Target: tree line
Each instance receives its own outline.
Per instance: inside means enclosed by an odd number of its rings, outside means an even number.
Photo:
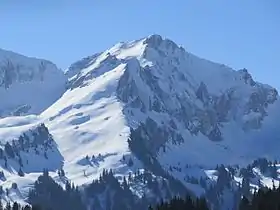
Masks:
[[[280,208],[280,187],[276,188],[274,184],[272,189],[266,188],[262,188],[255,192],[253,195],[251,200],[244,196],[243,197],[241,201],[239,206],[239,210],[279,210]]]
[[[43,208],[42,208],[38,205],[25,205],[21,206],[20,204],[16,202],[12,203],[12,204],[8,202],[5,206],[2,203],[0,199],[0,210],[43,210]]]
[[[178,197],[176,197],[166,202],[162,202],[154,207],[150,206],[149,209],[150,210],[210,210],[206,201],[205,198],[201,198],[193,199],[189,196],[188,195],[185,199]]]

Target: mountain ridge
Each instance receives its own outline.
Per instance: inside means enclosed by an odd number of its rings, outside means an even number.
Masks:
[[[28,57],[10,51],[0,50],[0,97],[5,98],[0,105],[0,117],[3,117],[13,115],[18,115],[39,114],[58,99],[63,94],[66,81],[66,79],[62,71],[58,69],[56,65],[51,62],[46,60]]]
[[[90,184],[93,179],[98,179],[104,170],[113,169],[116,177],[121,179],[139,170],[146,169],[159,180],[167,180],[174,194],[187,190],[199,195],[207,194],[209,189],[190,179],[202,177],[214,184],[217,171],[215,169],[217,164],[245,167],[257,159],[265,156],[269,159],[279,159],[277,148],[277,124],[279,105],[279,97],[276,89],[256,82],[246,69],[236,71],[224,65],[211,62],[197,57],[187,52],[172,41],[157,35],[152,35],[145,38],[126,43],[119,43],[107,50],[73,63],[57,83],[59,91],[52,104],[41,111],[25,116],[10,116],[0,119],[0,137],[10,139],[17,137],[9,134],[8,129],[21,132],[28,128],[44,123],[57,145],[57,149],[63,158],[63,166],[67,179],[82,187]],[[140,197],[149,192],[149,186],[144,185],[140,187],[134,182],[132,192]],[[12,172],[6,171],[12,179],[24,184],[23,179]],[[236,174],[233,181],[235,187],[240,181],[240,177]],[[55,171],[60,169],[56,168],[50,175],[60,183]],[[36,177],[36,173],[29,172],[28,178]],[[156,193],[150,193],[150,197],[156,197]],[[67,85],[64,78],[68,78]],[[265,138],[275,135],[273,138]],[[50,155],[49,161],[53,161]]]

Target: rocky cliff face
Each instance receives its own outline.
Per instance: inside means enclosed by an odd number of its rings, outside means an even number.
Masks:
[[[66,79],[62,71],[57,68],[56,65],[46,60],[26,57],[9,51],[0,50],[0,97],[3,99],[0,108],[0,116],[17,115],[38,114],[49,106],[62,95],[64,91]]]
[[[160,37],[155,35],[150,37],[142,42],[145,47],[141,56],[136,59],[131,58],[127,63],[126,70],[123,76],[121,77],[117,91],[120,99],[126,104],[127,109],[134,108],[138,108],[143,113],[154,112],[167,115],[175,122],[175,121],[193,134],[201,133],[214,141],[220,141],[223,139],[222,128],[222,124],[227,122],[234,121],[238,123],[242,129],[247,131],[253,129],[259,129],[263,120],[267,114],[267,108],[277,100],[278,96],[277,90],[269,86],[260,84],[254,81],[247,70],[234,71],[223,66],[200,59],[186,52],[170,40],[165,40]],[[204,73],[211,75],[209,78],[199,78]],[[218,83],[222,80],[222,84],[215,84],[216,88],[210,87],[216,81]]]

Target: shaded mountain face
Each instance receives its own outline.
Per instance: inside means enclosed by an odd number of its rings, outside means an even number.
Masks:
[[[0,116],[3,117],[11,115],[19,116],[17,115],[38,114],[55,102],[63,93],[65,86],[66,78],[61,70],[58,69],[55,64],[51,63],[50,61],[39,59],[26,57],[9,51],[1,50],[0,48],[0,97],[3,99],[0,106]]]
[[[23,130],[23,132],[19,133],[17,138],[11,139],[4,139],[1,143],[0,150],[0,154],[1,166],[7,170],[11,171],[12,170],[17,171],[22,170],[20,171],[24,173],[41,172],[44,168],[48,168],[51,170],[60,169],[62,164],[63,158],[59,152],[56,144],[52,136],[49,132],[47,127],[43,123],[41,124],[32,126],[27,130]]]
[[[58,169],[60,160],[63,159],[63,166],[67,178],[80,186],[85,186],[88,202],[101,209],[103,200],[113,196],[105,190],[101,181],[91,183],[93,179],[98,179],[102,174],[110,177],[116,192],[122,192],[123,188],[116,184],[111,172],[106,174],[111,168],[118,180],[129,179],[129,189],[125,189],[132,200],[123,202],[131,206],[138,198],[148,202],[162,198],[168,198],[179,193],[186,192],[198,195],[204,194],[220,208],[219,197],[212,198],[216,191],[223,192],[225,196],[233,196],[232,192],[222,185],[232,186],[233,191],[238,189],[238,182],[245,172],[238,168],[231,168],[229,175],[225,166],[236,166],[245,167],[258,158],[265,157],[271,160],[279,160],[278,143],[279,96],[276,88],[256,82],[246,69],[234,70],[224,65],[211,62],[193,55],[173,42],[158,35],[153,35],[146,38],[126,43],[119,43],[106,51],[89,56],[72,64],[63,75],[51,62],[23,57],[12,57],[3,60],[0,94],[7,102],[0,105],[3,115],[18,115],[39,114],[30,116],[7,117],[0,120],[0,136],[3,140],[11,137],[6,128],[19,132],[14,138],[19,139],[26,127],[43,123],[50,133],[57,146],[57,154],[61,155],[54,170]],[[32,180],[37,176],[31,171],[25,179]],[[257,170],[252,172],[261,180],[266,180]],[[46,165],[51,164],[52,158],[45,159]],[[11,177],[19,182],[23,182],[11,173]],[[18,63],[23,65],[16,71]],[[268,167],[276,168],[267,162]],[[51,175],[59,182],[56,175]],[[247,189],[250,181],[246,180]],[[221,168],[215,167],[222,164]]]

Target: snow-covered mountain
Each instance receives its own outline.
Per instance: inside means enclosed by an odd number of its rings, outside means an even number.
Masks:
[[[0,112],[0,117],[3,117],[11,115],[16,115],[39,114],[57,100],[65,90],[66,77],[64,76],[63,72],[56,67],[56,65],[46,60],[26,57],[12,52],[0,49],[0,95],[1,99]]]
[[[278,141],[279,98],[277,90],[272,87],[256,82],[246,69],[234,70],[226,66],[205,60],[187,52],[173,42],[158,35],[152,35],[146,38],[126,43],[119,43],[105,51],[83,59],[71,65],[63,76],[52,63],[31,59],[12,54],[19,59],[11,57],[2,68],[3,74],[1,96],[11,104],[0,105],[4,113],[10,113],[12,108],[26,104],[31,106],[30,113],[37,115],[7,117],[0,120],[0,139],[18,139],[24,132],[38,126],[47,129],[55,143],[53,154],[48,154],[45,162],[54,163],[54,167],[49,168],[47,163],[43,165],[52,171],[51,175],[60,183],[55,171],[63,168],[67,178],[80,186],[86,186],[101,175],[104,169],[113,169],[116,178],[130,177],[130,190],[138,199],[144,196],[160,198],[167,198],[168,192],[176,194],[183,189],[197,195],[210,193],[209,187],[216,183],[219,170],[215,170],[216,165],[247,167],[247,165],[260,158],[266,158],[270,160],[280,160]],[[30,167],[15,165],[9,171],[3,167],[4,173],[8,173],[12,180],[21,183],[23,189],[37,177],[38,168],[33,161],[33,172]],[[144,169],[151,174],[155,182],[168,182],[167,186],[162,184],[162,195],[150,189],[152,185],[140,183],[131,177],[131,173],[139,174]],[[272,178],[259,172],[255,163],[254,174],[267,185]],[[31,73],[29,64],[17,71],[12,66],[21,65],[29,60],[35,70]],[[241,181],[243,176],[234,172],[232,180],[234,187]],[[42,98],[35,99],[27,89],[36,85],[37,96]],[[228,199],[227,206],[232,200],[232,193],[225,191],[223,199]],[[18,176],[19,167],[26,174],[24,177]],[[220,202],[214,206],[223,209],[225,204]],[[104,200],[101,194],[92,200]],[[6,186],[9,179],[2,182]],[[204,184],[196,180],[206,180]],[[11,95],[15,100],[8,100]],[[19,100],[17,95],[23,95]],[[5,57],[3,52],[0,57]]]

